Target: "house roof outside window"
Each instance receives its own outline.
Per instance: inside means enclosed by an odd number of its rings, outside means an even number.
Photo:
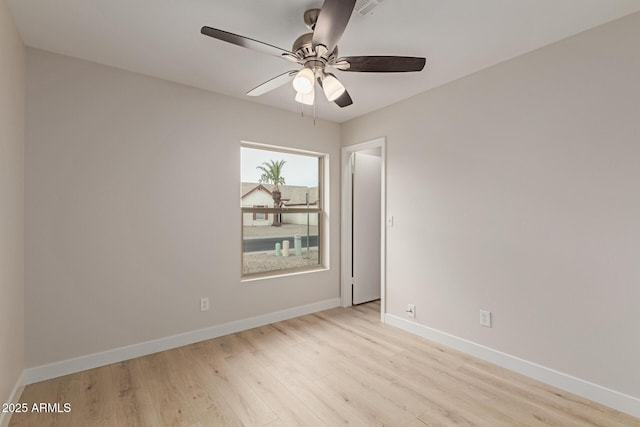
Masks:
[[[301,207],[306,206],[306,193],[309,192],[309,206],[317,206],[319,200],[317,187],[294,186],[288,185],[279,185],[283,204],[284,207]],[[245,183],[244,181],[241,185],[241,195],[242,199],[257,191],[262,191],[271,196],[274,186],[273,184]]]

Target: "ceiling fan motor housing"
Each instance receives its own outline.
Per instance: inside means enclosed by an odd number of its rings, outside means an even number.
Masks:
[[[333,64],[338,56],[338,46],[329,54],[324,46],[319,45],[315,50],[312,45],[313,33],[305,33],[296,39],[292,47],[292,52],[300,58],[300,63],[304,65],[305,67],[314,69],[317,68],[323,69],[328,64]]]
[[[320,13],[321,9],[316,8],[314,9],[310,9],[305,12],[303,17],[305,25],[312,31],[316,28],[315,27],[318,17]]]
[[[292,52],[304,58],[315,55],[315,52],[312,47],[312,43],[313,33],[305,33],[296,39],[293,44],[292,48]]]

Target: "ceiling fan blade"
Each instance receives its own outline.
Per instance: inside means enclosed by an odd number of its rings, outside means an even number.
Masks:
[[[285,57],[286,60],[296,56],[293,53],[275,46],[246,37],[221,30],[205,26],[201,27],[201,34],[236,45],[264,53],[281,57]]]
[[[346,107],[353,104],[353,102],[345,87],[345,90],[342,95],[333,101],[335,103],[342,108]],[[322,78],[318,77],[317,81],[320,87],[323,88],[323,83]],[[333,76],[333,74],[329,73],[327,74]]]
[[[343,57],[338,59],[335,64],[335,67],[343,71],[360,72],[410,72],[421,71],[424,67],[427,59],[419,57],[389,56],[354,56],[352,57]]]
[[[312,43],[314,49],[319,45],[324,45],[327,49],[329,53],[333,51],[344,32],[349,21],[355,6],[356,0],[325,0],[314,28]]]
[[[249,91],[246,95],[251,96],[259,96],[270,91],[275,89],[287,83],[298,71],[292,70],[293,71],[288,71],[269,80],[261,84]]]

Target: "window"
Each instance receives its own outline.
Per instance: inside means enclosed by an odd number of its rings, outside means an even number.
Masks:
[[[242,277],[273,275],[287,272],[314,269],[322,266],[322,231],[323,213],[322,194],[323,154],[289,150],[282,148],[247,143],[241,146],[241,205],[242,227]]]
[[[255,211],[254,214],[253,219],[256,220],[261,221],[268,220],[268,213],[264,212],[259,212]],[[269,206],[265,205],[256,205],[253,207],[258,208],[266,208]]]

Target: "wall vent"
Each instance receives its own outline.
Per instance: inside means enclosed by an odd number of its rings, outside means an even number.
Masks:
[[[364,16],[371,15],[374,9],[383,3],[384,0],[356,0],[355,11]]]

